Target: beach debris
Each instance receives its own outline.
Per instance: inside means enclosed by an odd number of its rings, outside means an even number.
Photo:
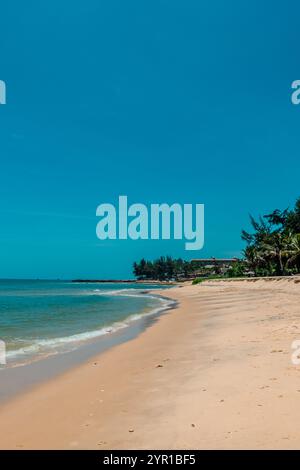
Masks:
[[[284,351],[282,349],[276,350],[275,349],[270,352],[272,353],[280,353]]]
[[[193,423],[192,422],[191,427],[195,428],[195,424]]]
[[[158,364],[157,366],[156,364],[156,368],[162,368],[164,366],[162,364]]]
[[[100,446],[105,445],[108,443],[105,441],[100,441],[97,445]]]
[[[128,429],[130,430],[127,432],[132,433],[134,432],[134,429]]]

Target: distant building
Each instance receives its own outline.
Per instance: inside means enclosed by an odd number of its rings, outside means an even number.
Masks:
[[[212,257],[210,258],[206,258],[192,259],[191,262],[194,263],[198,264],[199,266],[212,265],[216,266],[217,265],[219,266],[226,265],[230,266],[236,262],[240,261],[239,260],[238,258],[216,258]]]
[[[195,266],[195,273],[200,275],[211,274],[222,274],[226,272],[232,265],[240,260],[237,258],[217,258],[211,257],[213,258],[206,258],[192,259],[191,261]]]

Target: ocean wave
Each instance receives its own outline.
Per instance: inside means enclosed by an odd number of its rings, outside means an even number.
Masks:
[[[150,291],[145,288],[143,289],[136,288],[120,289],[97,289],[86,288],[84,289],[72,289],[60,290],[58,289],[54,291],[48,292],[42,290],[28,291],[27,292],[23,290],[17,291],[18,290],[10,291],[1,291],[1,296],[10,297],[17,298],[15,297],[20,297],[24,298],[28,297],[32,298],[33,297],[76,297],[93,295],[110,296],[117,296],[115,295],[124,296],[139,296],[143,294],[146,294]],[[151,287],[148,289],[152,289]]]
[[[90,295],[109,296],[131,297],[140,298],[142,294],[143,295],[153,299],[158,299],[161,297],[152,294],[147,290],[143,289],[130,288],[126,289],[122,289],[110,290],[106,291],[99,289],[95,289],[92,291],[90,291]]]
[[[130,315],[122,321],[118,321],[97,330],[92,330],[68,336],[51,338],[46,339],[40,338],[33,340],[32,344],[24,346],[24,347],[7,351],[7,360],[16,360],[22,357],[38,356],[39,357],[43,355],[56,354],[60,352],[65,352],[69,351],[86,342],[108,334],[110,334],[130,326],[130,324],[142,318],[155,315],[172,307],[175,303],[173,300],[158,296],[147,294],[147,297],[155,299],[160,302],[160,305],[148,311]],[[117,290],[113,295],[120,295],[136,297],[141,295],[123,294],[123,289],[121,294],[119,294]],[[138,289],[127,289],[135,291]],[[20,339],[20,344],[24,341]],[[108,292],[110,296],[112,291]],[[67,347],[71,345],[71,349]]]

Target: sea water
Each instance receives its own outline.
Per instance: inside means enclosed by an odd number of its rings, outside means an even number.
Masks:
[[[0,340],[5,342],[6,350],[7,364],[26,363],[45,356],[71,350],[88,341],[92,341],[126,327],[136,320],[146,315],[154,315],[171,305],[171,301],[149,292],[149,288],[153,291],[158,288],[162,289],[162,285],[153,285],[129,283],[76,283],[65,281],[19,280],[0,280]]]

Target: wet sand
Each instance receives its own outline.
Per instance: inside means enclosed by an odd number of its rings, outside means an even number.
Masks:
[[[194,286],[187,285],[169,290],[168,295],[179,302],[179,306],[162,316],[138,336],[90,358],[86,362],[42,383],[1,405],[0,410],[0,448],[11,449],[177,449],[231,449],[262,448],[279,449],[300,447],[300,367],[291,362],[291,342],[300,338],[300,285],[296,279],[285,280],[227,281],[211,281]]]
[[[97,355],[125,342],[132,340],[156,322],[160,316],[166,313],[171,308],[176,308],[176,302],[170,302],[170,305],[164,308],[156,313],[142,316],[131,323],[126,327],[93,340],[78,344],[74,350],[51,355],[41,358],[37,357],[36,360],[32,358],[22,365],[16,364],[5,366],[0,366],[0,405],[15,396],[23,393],[34,386],[51,379],[83,363]]]

